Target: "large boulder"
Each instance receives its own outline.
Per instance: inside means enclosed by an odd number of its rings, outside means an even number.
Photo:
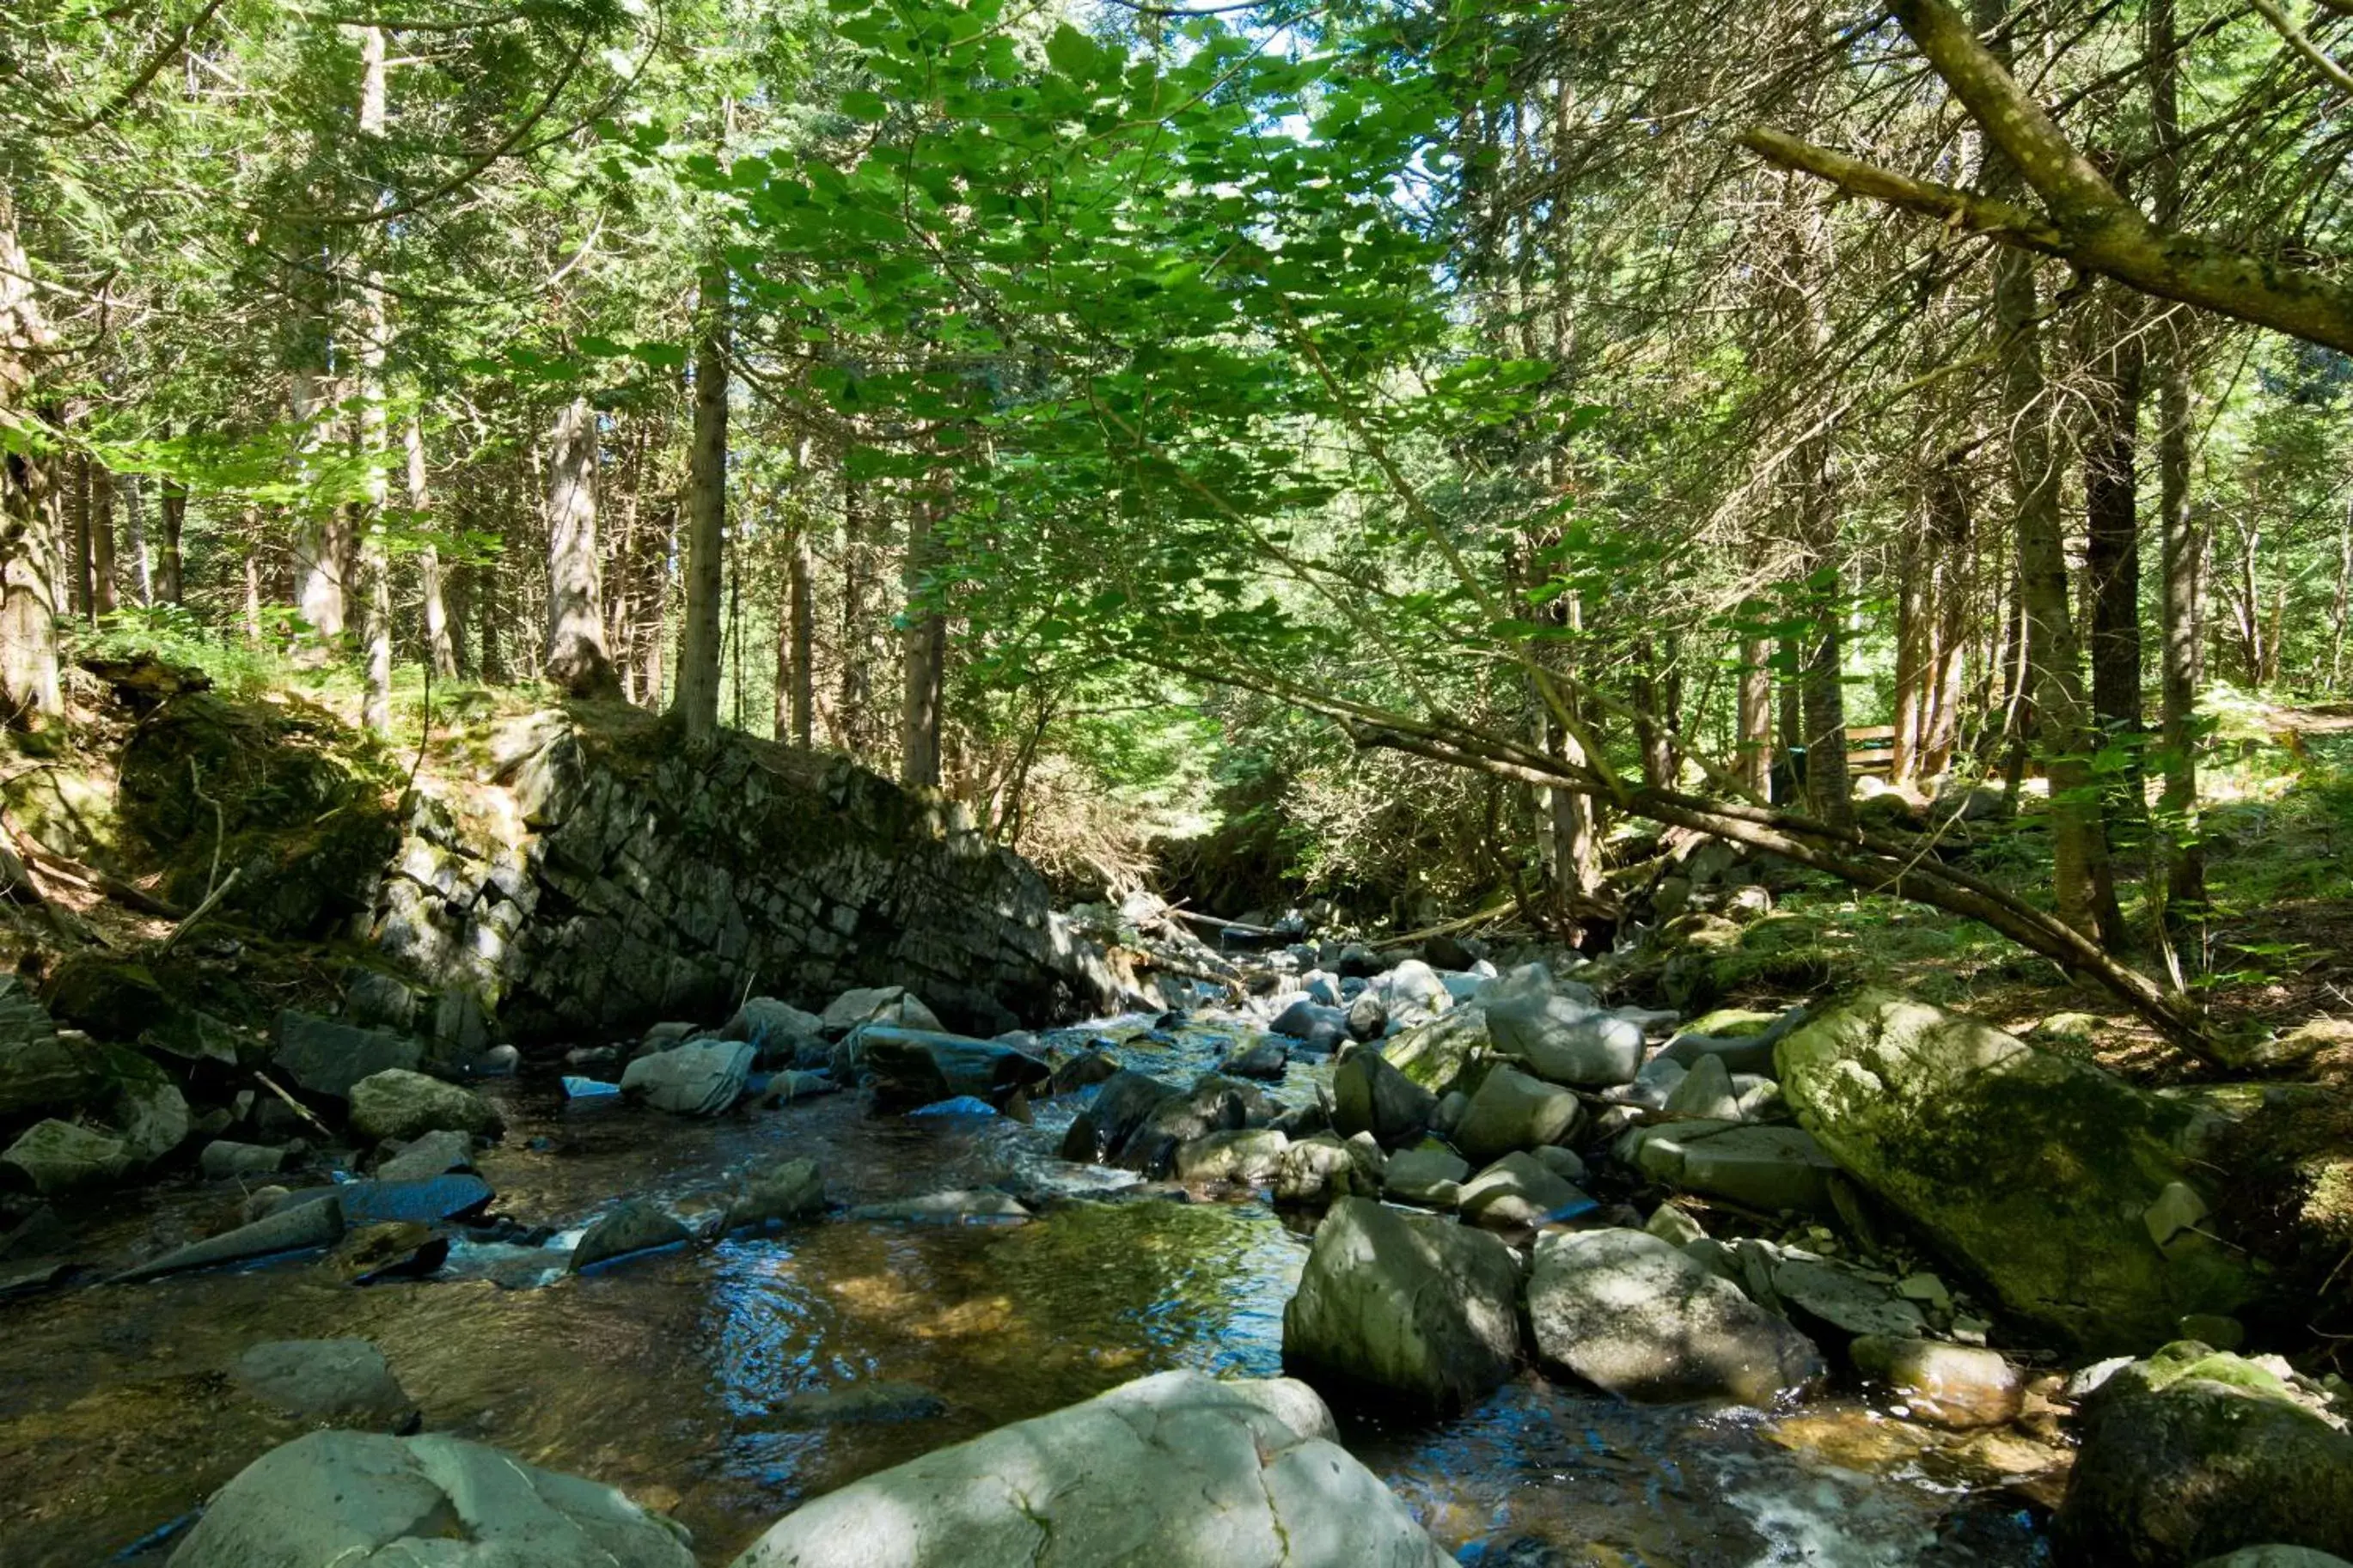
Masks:
[[[617,1490],[577,1477],[540,1469],[500,1450],[435,1433],[410,1438],[329,1429],[312,1433],[263,1455],[222,1489],[170,1560],[171,1568],[323,1568],[327,1564],[431,1565],[445,1568],[695,1568],[681,1528],[645,1511]]]
[[[374,1074],[352,1085],[349,1096],[351,1122],[355,1131],[371,1139],[411,1142],[433,1131],[454,1131],[469,1134],[493,1135],[503,1130],[503,1120],[496,1106],[471,1090],[416,1072],[395,1068]]]
[[[735,1561],[735,1568],[1069,1568],[1113,1563],[1153,1564],[1155,1568],[1438,1568],[1447,1561],[1397,1497],[1337,1444],[1330,1415],[1313,1391],[1292,1380],[1223,1383],[1192,1372],[1170,1372],[1126,1384],[1087,1402],[987,1434],[870,1477],[799,1507]]]
[[[1039,1058],[1008,1045],[933,1031],[871,1024],[860,1027],[852,1040],[860,1065],[876,1076],[878,1095],[888,1103],[923,1104],[968,1096],[1000,1105],[1016,1091],[1042,1084],[1052,1075],[1050,1066]]]
[[[1360,1046],[1341,1061],[1332,1078],[1332,1126],[1345,1137],[1368,1131],[1386,1147],[1417,1141],[1428,1127],[1436,1104],[1436,1096],[1401,1073],[1376,1049]]]
[[[1982,1023],[1883,994],[1871,994],[1791,1033],[1777,1051],[1784,1092],[1806,1130],[1838,1164],[1989,1283],[2007,1309],[2087,1350],[2144,1350],[2170,1339],[2184,1314],[2232,1312],[2255,1295],[2256,1282],[2240,1256],[2211,1237],[2197,1190],[2207,1176],[2188,1152],[2200,1127],[2195,1108],[2138,1089],[2084,1061],[2036,1049]]]
[[[1284,1310],[1285,1363],[1333,1373],[1351,1384],[1398,1392],[1434,1409],[1448,1410],[1468,1405],[1508,1378],[1518,1357],[1517,1267],[1508,1248],[1489,1235],[1435,1216],[1409,1215],[1366,1198],[1343,1197],[1319,1225],[1298,1289]]]
[[[134,1165],[142,1166],[156,1163],[175,1152],[188,1139],[193,1128],[192,1110],[178,1086],[158,1075],[125,1081],[117,1096],[113,1112],[113,1123]]]
[[[1117,1160],[1137,1131],[1165,1103],[1183,1098],[1183,1092],[1174,1085],[1131,1069],[1121,1069],[1102,1080],[1089,1107],[1074,1120],[1060,1150],[1063,1158],[1084,1163],[1110,1163]]]
[[[1752,1126],[1723,1121],[1695,1121],[1667,1123],[1633,1130],[1620,1141],[1620,1154],[1648,1176],[1673,1189],[1721,1198],[1768,1214],[1789,1210],[1827,1215],[1834,1212],[1830,1182],[1839,1167],[1804,1130],[1786,1126]]]
[[[1644,1062],[1644,1035],[1641,1025],[1599,1010],[1581,999],[1535,982],[1536,978],[1516,976],[1482,997],[1488,1034],[1497,1053],[1519,1058],[1533,1074],[1557,1084],[1597,1089],[1631,1082]]]
[[[70,1122],[51,1119],[34,1123],[0,1154],[0,1165],[35,1191],[45,1195],[108,1184],[121,1177],[132,1166],[132,1152],[123,1140]]]
[[[2081,1562],[2171,1568],[2255,1545],[2298,1546],[2343,1557],[2353,1553],[2353,1437],[2319,1400],[2257,1363],[2183,1342],[2112,1375],[2088,1398],[2083,1414],[2080,1447],[2056,1524],[2061,1540]]]
[[[1441,1097],[1457,1089],[1473,1068],[1486,1056],[1491,1046],[1483,1006],[1457,1006],[1428,1021],[1415,1026],[1384,1041],[1383,1053],[1389,1062],[1412,1081]]]
[[[1788,1324],[1753,1303],[1740,1289],[1660,1238],[1631,1229],[1547,1233],[1537,1241],[1526,1303],[1537,1350],[1544,1359],[1615,1394],[1643,1401],[1725,1398],[1758,1405],[1811,1388],[1824,1377],[1825,1367],[1814,1345]]]
[[[940,1031],[940,1020],[923,1002],[902,985],[852,988],[835,997],[819,1018],[819,1027],[824,1033],[839,1036],[865,1026],[876,1025],[918,1031]]]
[[[32,1112],[72,1109],[90,1098],[103,1079],[95,1057],[61,1038],[48,1012],[16,975],[0,975],[0,1119],[11,1120]]]
[[[681,1116],[716,1116],[733,1105],[744,1091],[756,1052],[748,1042],[700,1040],[636,1058],[625,1069],[620,1087],[624,1091],[641,1095],[649,1106]]]
[[[1574,1093],[1556,1085],[1500,1065],[1489,1070],[1452,1131],[1451,1140],[1472,1162],[1488,1163],[1507,1153],[1554,1143],[1573,1132],[1582,1118],[1582,1105]]]
[[[354,1084],[377,1073],[393,1069],[414,1071],[420,1065],[424,1052],[422,1042],[413,1037],[380,1029],[360,1028],[291,1008],[280,1013],[275,1026],[274,1064],[308,1093],[333,1099],[345,1099]]]

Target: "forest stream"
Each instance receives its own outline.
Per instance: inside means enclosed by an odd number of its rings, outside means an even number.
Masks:
[[[529,1079],[489,1089],[508,1117],[505,1142],[477,1155],[500,1217],[554,1230],[541,1247],[460,1240],[438,1278],[353,1288],[322,1275],[315,1255],[10,1304],[0,1341],[0,1558],[11,1563],[162,1563],[206,1497],[294,1427],[225,1391],[223,1371],[245,1346],[267,1340],[363,1336],[379,1344],[430,1428],[480,1438],[547,1468],[597,1476],[688,1527],[699,1562],[723,1564],[798,1502],[889,1466],[1166,1368],[1266,1378],[1282,1370],[1282,1308],[1297,1285],[1308,1239],[1257,1194],[1197,1192],[1059,1159],[1054,1152],[1084,1095],[1039,1102],[1034,1127],[993,1113],[872,1113],[861,1096],[830,1094],[760,1116],[684,1121],[619,1101],[567,1102],[552,1083]],[[1398,1419],[1335,1400],[1348,1447],[1399,1494],[1441,1545],[1467,1564],[1605,1563],[1677,1568],[2041,1563],[2048,1558],[2031,1510],[1939,1449],[1955,1440],[1839,1396],[1791,1415],[1696,1405],[1632,1405],[1525,1373],[1453,1420]],[[732,1168],[787,1154],[818,1160],[837,1208],[827,1222],[624,1258],[575,1278],[565,1256],[587,1221],[621,1195],[648,1196],[688,1215]],[[1255,1031],[1248,1018],[1204,1011],[1173,1032],[1134,1015],[1054,1034],[1049,1045],[1111,1044],[1126,1066],[1187,1081]],[[126,1263],[182,1231],[219,1194],[190,1183],[124,1195],[84,1237],[88,1247]],[[928,1223],[842,1217],[839,1207],[992,1184],[1022,1195],[1039,1215],[1028,1222]],[[1294,1061],[1272,1092],[1286,1104],[1312,1098],[1332,1065]]]

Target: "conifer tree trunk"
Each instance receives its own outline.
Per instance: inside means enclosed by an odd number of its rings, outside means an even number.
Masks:
[[[696,353],[691,443],[686,501],[686,550],[682,624],[673,709],[690,742],[710,739],[717,729],[722,668],[721,620],[725,531],[728,394],[728,277],[724,263],[714,259],[703,267],[699,289],[702,321]]]
[[[543,668],[544,675],[570,698],[601,700],[617,700],[621,691],[605,644],[597,547],[596,485],[598,436],[596,413],[584,395],[563,407],[550,434],[547,463],[549,479],[544,517],[548,538],[547,633]]]
[[[93,459],[89,465],[88,521],[93,588],[92,620],[115,613],[120,608],[115,542],[113,475],[102,464]]]
[[[418,550],[423,622],[427,658],[436,679],[454,679],[459,670],[452,619],[446,596],[444,570],[437,545],[427,542]],[[410,510],[421,523],[431,508],[427,465],[420,422],[413,414],[404,430],[407,503]]]
[[[343,508],[309,506],[298,530],[294,555],[298,611],[318,642],[328,643],[341,637],[346,628],[344,587],[347,525]],[[290,412],[297,425],[304,428],[304,446],[316,445],[319,421],[333,397],[322,372],[306,366],[289,374]]]
[[[19,724],[62,712],[57,640],[58,518],[52,459],[15,450],[0,450],[0,700],[5,703],[5,721]],[[50,346],[51,337],[32,279],[30,265],[17,237],[13,192],[0,184],[0,413],[27,412],[38,358]]]
[[[2142,730],[2139,525],[2137,509],[2137,426],[2144,378],[2142,353],[2132,304],[2113,282],[2103,289],[2111,304],[2098,326],[2116,337],[2094,366],[2094,423],[2084,443],[2084,475],[2087,524],[2086,564],[2091,599],[2091,693],[2094,719],[2105,731],[2125,736],[2137,735]]]
[[[925,585],[935,561],[934,529],[946,502],[941,489],[946,479],[936,473],[913,499],[909,510],[907,550],[903,571],[906,628],[903,635],[903,695],[902,710],[901,783],[912,788],[936,787],[941,781],[941,708],[945,646],[945,618],[925,600]]]
[[[2200,843],[2197,698],[2202,623],[2200,574],[2203,545],[2191,507],[2191,392],[2189,357],[2177,311],[2173,330],[2160,340],[2158,408],[2161,571],[2161,808],[2165,820],[2167,902],[2171,906],[2202,905],[2205,900],[2204,856]],[[2176,0],[2150,0],[2147,21],[2152,125],[2158,150],[2151,172],[2156,222],[2168,230],[2179,221],[2180,207]]]
[[[163,482],[159,510],[162,533],[161,549],[156,569],[155,596],[163,602],[177,605],[185,604],[184,569],[182,545],[187,500],[185,487],[168,477]]]
[[[91,463],[85,456],[56,460],[52,470],[62,473],[62,500],[66,542],[69,555],[68,567],[72,613],[94,626],[96,616],[90,516]]]
[[[1772,684],[1770,669],[1771,644],[1764,639],[1747,639],[1741,644],[1737,697],[1737,773],[1744,785],[1761,801],[1769,795],[1772,740]]]
[[[2101,803],[2088,761],[2095,742],[2084,687],[2065,560],[2058,459],[2053,449],[2040,330],[2041,308],[2032,257],[2003,247],[1992,258],[1994,309],[2000,337],[2002,416],[2009,438],[2010,490],[2017,536],[2020,604],[2024,619],[2026,663],[2050,796],[2055,889],[2062,920],[2114,951],[2124,938],[2110,871]],[[2001,196],[2010,196],[2023,182],[2004,155],[1989,149],[1986,184]],[[2006,0],[1977,0],[1978,30],[2000,48]]]
[[[843,748],[855,757],[864,753],[871,680],[867,629],[871,573],[869,535],[872,529],[871,497],[868,484],[852,473],[853,443],[845,443],[843,450],[843,574],[840,689],[837,721]]]
[[[136,474],[127,476],[122,489],[125,533],[131,554],[132,581],[137,602],[143,607],[154,604],[154,583],[144,508],[145,489]]]
[[[778,737],[806,750],[814,744],[814,614],[813,565],[807,515],[803,513],[797,521],[790,539],[787,568],[786,624],[780,647]]]

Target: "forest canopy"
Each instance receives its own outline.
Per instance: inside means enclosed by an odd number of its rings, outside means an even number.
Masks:
[[[1132,882],[1158,835],[1219,829],[1280,847],[1289,896],[1335,892],[1404,918],[1500,899],[1569,940],[1626,918],[1601,841],[1627,823],[1721,837],[1978,921],[2112,989],[2185,1044],[2203,1039],[2181,924],[2204,908],[2199,784],[2218,721],[2259,701],[2343,698],[2353,510],[2342,458],[2353,402],[2342,179],[2353,18],[2334,4],[1733,5],[880,0],[179,0],[153,7],[28,0],[0,32],[0,691],[20,730],[60,714],[77,652],[133,645],[209,661],[288,662],[346,683],[370,728],[409,734],[470,694],[531,683],[672,710],[690,742],[723,725],[842,752],[965,803],[982,829],[1080,886]],[[1939,854],[1955,822],[1989,802],[2047,826],[2047,858],[2023,886]]]

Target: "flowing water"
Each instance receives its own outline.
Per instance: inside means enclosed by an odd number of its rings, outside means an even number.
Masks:
[[[722,1565],[796,1502],[915,1455],[1173,1366],[1255,1376],[1281,1371],[1282,1311],[1305,1257],[1307,1238],[1263,1203],[1122,1192],[1134,1179],[1052,1157],[1074,1105],[1042,1106],[1035,1128],[989,1116],[871,1116],[856,1096],[835,1095],[755,1117],[687,1122],[616,1104],[575,1108],[526,1083],[499,1088],[511,1131],[480,1163],[502,1216],[557,1230],[546,1247],[461,1242],[439,1279],[353,1288],[301,1258],[132,1286],[97,1286],[0,1306],[0,1565],[154,1563],[210,1491],[297,1427],[251,1404],[223,1374],[242,1347],[269,1339],[362,1336],[379,1343],[431,1428],[481,1438],[540,1464],[611,1482],[687,1525],[703,1563]],[[2030,1563],[2046,1555],[2027,1508],[1951,1458],[1943,1441],[1850,1402],[1817,1403],[1799,1419],[1692,1406],[1631,1407],[1527,1373],[1461,1418],[1435,1422],[1344,1407],[1346,1440],[1464,1563],[1719,1566]],[[995,1182],[1050,1204],[1039,1220],[1010,1225],[828,1222],[627,1260],[579,1278],[559,1272],[571,1233],[620,1196],[650,1195],[687,1213],[744,1164],[803,1155],[819,1160],[835,1199],[872,1202]],[[195,1184],[126,1196],[86,1221],[79,1256],[109,1269],[183,1238],[236,1200]],[[1128,1019],[1105,1027],[1129,1066],[1189,1079],[1225,1043],[1214,1031],[1151,1038]],[[1282,1096],[1307,1093],[1311,1069],[1294,1066]]]

